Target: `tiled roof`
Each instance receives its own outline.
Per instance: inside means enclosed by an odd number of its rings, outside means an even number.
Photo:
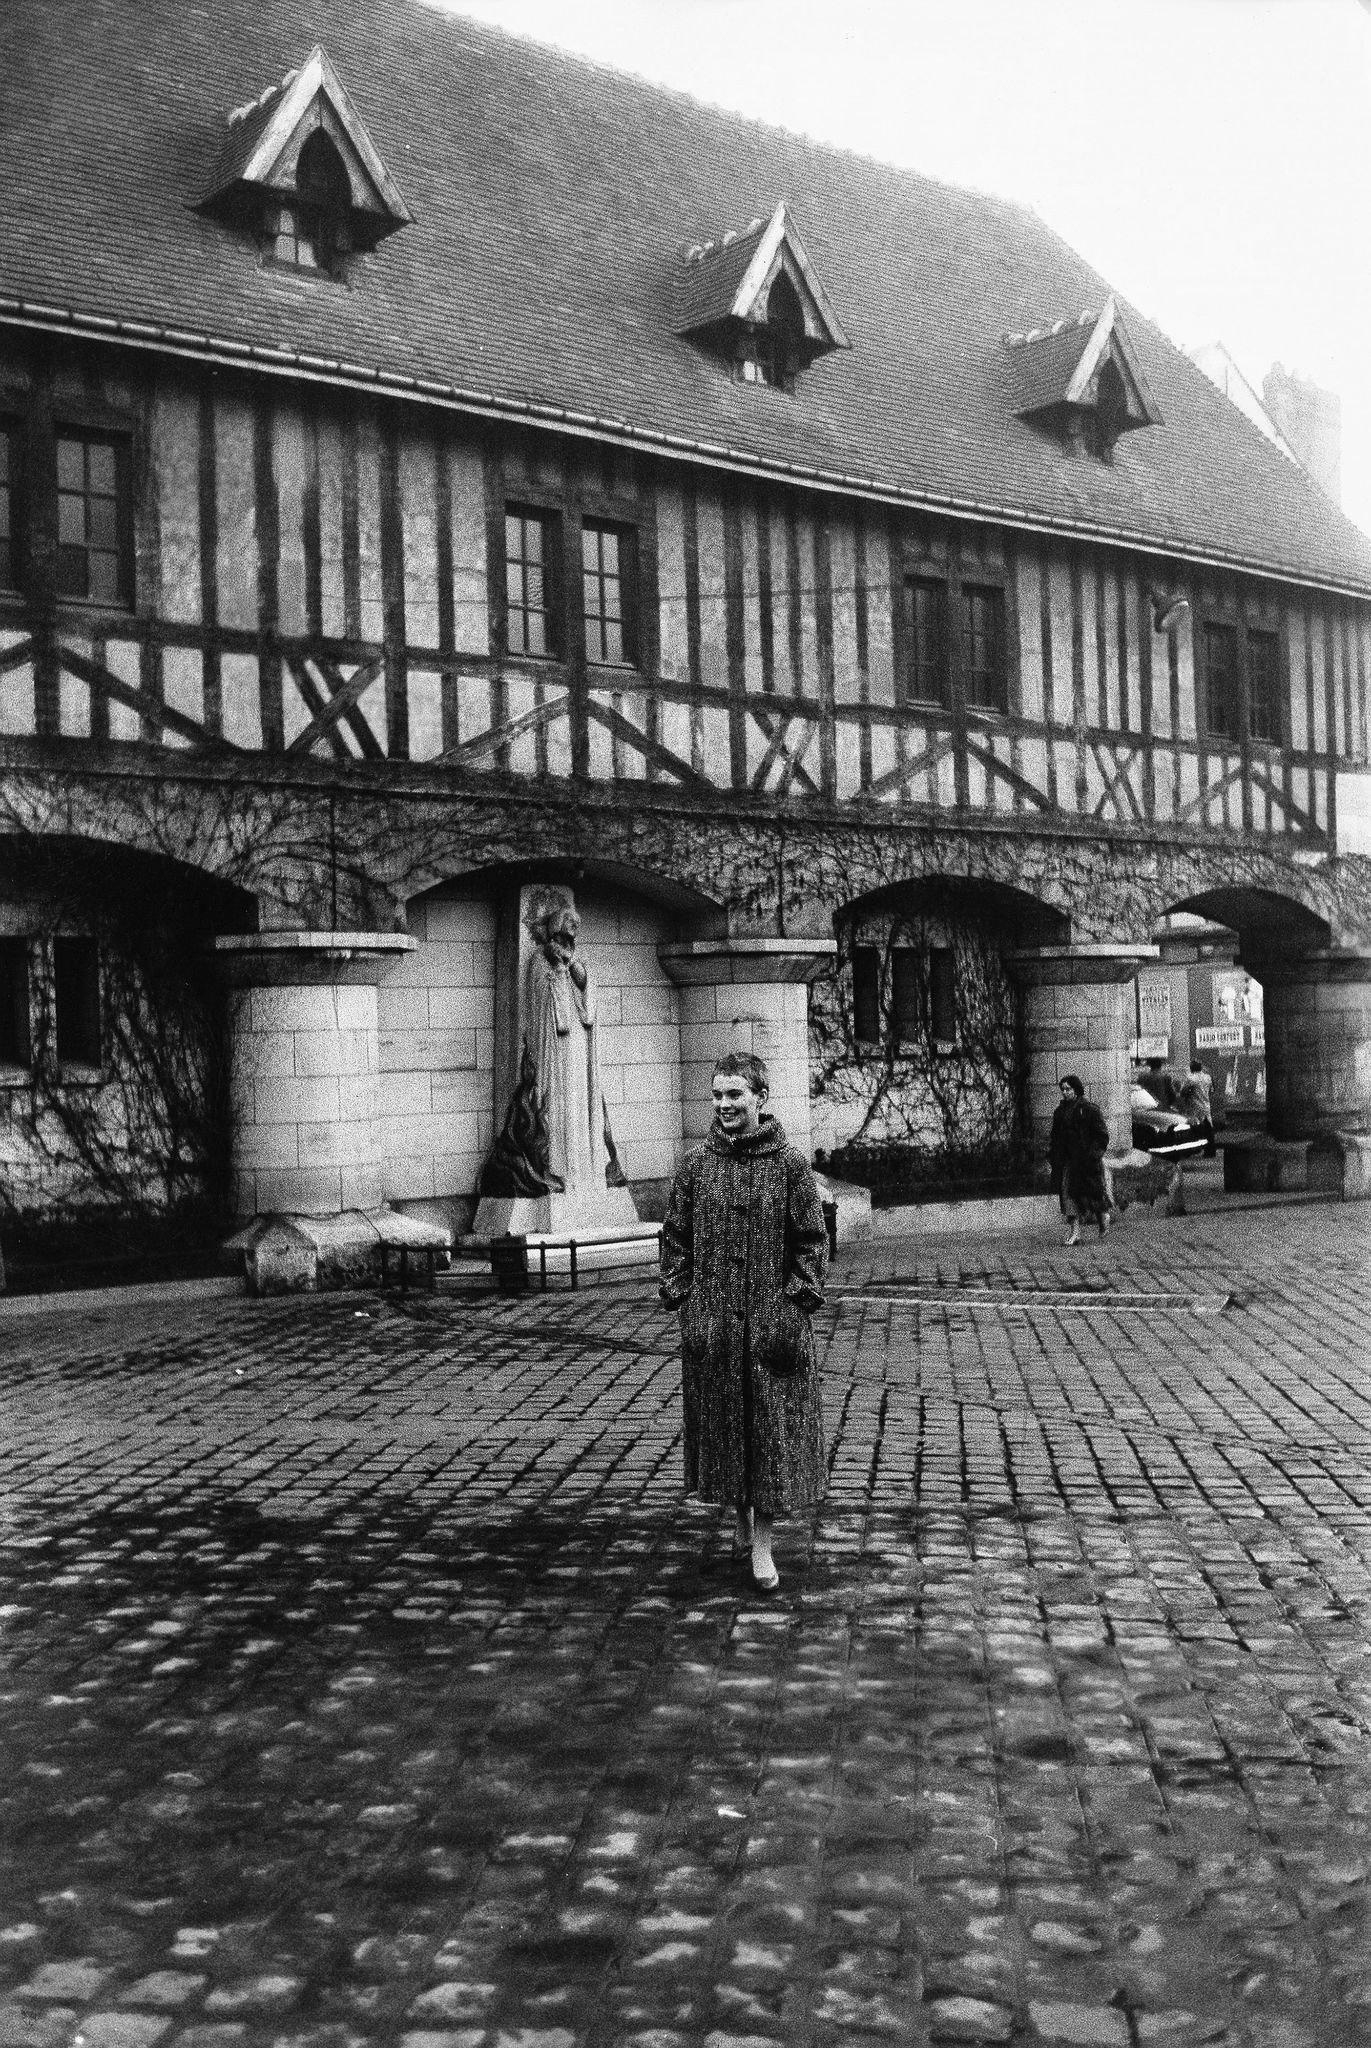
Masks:
[[[1093,331],[1097,315],[1089,313],[1044,330],[1006,337],[1017,411],[1028,413],[1061,404]]]
[[[764,233],[766,222],[756,218],[739,234],[726,233],[719,241],[693,245],[683,258],[677,296],[677,329],[685,333],[723,320],[731,310],[735,296]]]
[[[1105,302],[1109,286],[1029,211],[760,125],[407,0],[8,0],[0,13],[0,318],[20,301],[71,316],[177,330],[187,351],[211,343],[284,366],[296,358],[514,413],[569,417],[657,445],[920,502],[1125,540],[1371,592],[1371,543],[1133,308],[1123,314],[1165,426],[1125,436],[1112,467],[1069,452],[1022,418],[1005,333],[1043,327]],[[322,43],[413,212],[413,222],[355,265],[348,287],[260,267],[252,241],[192,209],[220,163],[226,116],[301,63]],[[788,201],[852,344],[805,370],[793,393],[734,381],[716,358],[677,332],[683,253]]]

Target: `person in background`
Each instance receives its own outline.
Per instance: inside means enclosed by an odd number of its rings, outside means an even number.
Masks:
[[[1108,1125],[1101,1109],[1087,1098],[1083,1081],[1072,1073],[1059,1081],[1060,1102],[1054,1114],[1049,1139],[1049,1157],[1053,1187],[1069,1227],[1064,1244],[1079,1244],[1081,1220],[1096,1221],[1102,1239],[1110,1228],[1114,1204],[1105,1159],[1109,1141]]]
[[[1154,1056],[1148,1059],[1145,1069],[1136,1076],[1137,1083],[1147,1091],[1161,1108],[1172,1111],[1176,1108],[1178,1096],[1177,1083],[1162,1059]]]
[[[1188,1075],[1179,1092],[1179,1106],[1181,1113],[1203,1130],[1206,1140],[1205,1156],[1210,1159],[1216,1156],[1215,1130],[1212,1113],[1212,1078],[1199,1059],[1192,1059]]]
[[[768,1593],[780,1584],[771,1549],[773,1519],[823,1497],[826,1461],[819,1378],[809,1317],[822,1305],[828,1241],[814,1172],[767,1110],[768,1076],[764,1063],[752,1054],[728,1053],[719,1061],[712,1078],[713,1123],[704,1145],[689,1155],[676,1175],[662,1232],[660,1294],[664,1305],[681,1311],[686,1493],[737,1511],[736,1546],[750,1553],[753,1584]]]

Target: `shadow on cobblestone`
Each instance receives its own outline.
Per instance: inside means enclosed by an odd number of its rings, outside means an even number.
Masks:
[[[97,1321],[30,1337],[5,1363],[9,1498],[0,1529],[6,1771],[0,1782],[0,2048],[638,2048],[915,2041],[1348,2048],[1371,2037],[1366,1906],[1371,1782],[1366,1683],[1369,1386],[1356,1337],[1369,1304],[1328,1219],[1267,1264],[1264,1304],[1213,1318],[1171,1310],[1059,1315],[1048,1305],[836,1302],[822,1329],[833,1458],[829,1499],[811,1523],[783,1531],[781,1597],[757,1598],[716,1514],[680,1505],[672,1331],[645,1294],[559,1303],[555,1331],[529,1306],[412,1314],[336,1301],[126,1332]]]

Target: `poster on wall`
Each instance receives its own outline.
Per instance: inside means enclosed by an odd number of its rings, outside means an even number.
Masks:
[[[1173,1026],[1172,993],[1169,976],[1140,973],[1136,979],[1137,1045],[1146,1045],[1146,1052],[1135,1052],[1135,1057],[1167,1059],[1170,1055]]]

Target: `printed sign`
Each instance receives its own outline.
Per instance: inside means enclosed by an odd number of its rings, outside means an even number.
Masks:
[[[1196,1051],[1237,1052],[1244,1050],[1246,1041],[1246,1028],[1240,1024],[1222,1025],[1197,1027],[1194,1034]]]
[[[1170,1052],[1170,1039],[1166,1036],[1139,1036],[1130,1041],[1130,1057],[1136,1062],[1155,1058],[1168,1060]]]
[[[1137,978],[1137,1012],[1139,1037],[1164,1038],[1169,1042],[1173,1029],[1171,982],[1169,978],[1140,973]]]

